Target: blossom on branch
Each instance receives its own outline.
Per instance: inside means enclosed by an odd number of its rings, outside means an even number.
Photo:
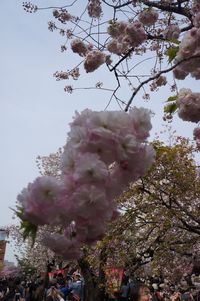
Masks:
[[[73,19],[73,17],[68,11],[64,9],[59,9],[61,10],[54,10],[53,12],[53,16],[61,22],[61,23],[66,24],[66,22],[67,22]]]
[[[146,26],[151,26],[155,24],[158,19],[159,16],[157,11],[155,9],[151,8],[150,9],[146,9],[144,10],[140,13],[138,18],[141,23]]]
[[[107,46],[108,51],[119,55],[127,52],[130,48],[139,46],[140,45],[147,39],[146,34],[143,26],[141,22],[137,21],[131,22],[127,22],[122,21],[118,22],[113,22],[108,28],[108,33],[113,39],[110,40]]]
[[[178,39],[181,32],[181,31],[178,25],[172,24],[168,26],[167,27],[163,32],[163,35],[165,39],[169,40]]]
[[[179,117],[185,121],[189,121],[194,122],[196,123],[200,121],[200,93],[194,93],[189,89],[181,89],[179,92],[177,101],[178,113]]]
[[[200,27],[199,29],[194,27],[189,31],[185,34],[180,44],[179,50],[177,54],[175,59],[175,63],[177,63],[183,61],[183,62],[178,65],[174,70],[174,74],[177,79],[184,79],[187,75],[191,74],[191,76],[197,79],[200,79]],[[196,56],[198,57],[191,59],[189,58]]]
[[[100,18],[100,17],[102,14],[101,1],[99,0],[89,0],[88,9],[88,15],[92,18],[98,18],[96,19]]]
[[[68,135],[68,139],[63,152],[61,162],[61,174],[60,179],[48,176],[38,178],[26,188],[22,192],[18,197],[18,203],[22,213],[22,221],[28,220],[35,225],[44,225],[44,224],[56,226],[66,230],[61,234],[50,235],[44,239],[45,244],[53,250],[68,259],[79,257],[79,248],[85,244],[92,244],[103,237],[105,233],[107,223],[113,220],[117,215],[117,204],[114,198],[122,193],[129,183],[135,181],[146,172],[151,165],[154,159],[154,152],[153,147],[147,144],[147,139],[151,130],[150,111],[142,108],[134,108],[128,113],[121,111],[94,112],[90,110],[85,110],[81,114],[77,113],[73,121],[70,126],[71,130]]]
[[[200,149],[200,127],[196,127],[195,129],[194,127],[193,134],[194,139],[196,142],[196,146],[199,151]]]
[[[59,197],[62,191],[61,182],[55,178],[50,176],[42,176],[44,177],[39,177],[32,183],[28,184],[27,188],[23,189],[21,193],[17,198],[19,202],[23,207],[23,218],[30,220],[34,224],[42,225],[51,223],[56,218],[56,214],[58,214],[60,210],[61,203]]]
[[[84,42],[79,39],[74,39],[71,43],[71,47],[73,52],[76,53],[78,53],[80,56],[84,57],[82,56],[86,56],[87,52],[90,50],[92,50],[92,45],[90,44],[91,45],[86,45]]]
[[[84,63],[84,67],[87,73],[92,72],[99,68],[100,66],[106,62],[106,56],[103,52],[96,50],[92,50],[87,53],[86,58]]]

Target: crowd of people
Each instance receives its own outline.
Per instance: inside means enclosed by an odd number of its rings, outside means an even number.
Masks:
[[[3,301],[87,301],[85,297],[85,281],[79,272],[75,272],[71,275],[65,275],[61,273],[54,274],[49,281],[46,287],[43,279],[38,277],[33,280],[22,279],[18,277],[14,278],[4,278],[0,279],[0,300]],[[111,293],[109,292],[103,301],[200,301],[200,283],[194,281],[198,278],[200,280],[198,276],[192,275],[184,275],[179,283],[173,283],[161,277],[140,278],[132,279],[124,274],[120,287]]]
[[[84,281],[79,273],[75,273],[71,276],[64,277],[62,273],[58,273],[49,281],[46,287],[43,279],[39,277],[33,280],[21,280],[20,277],[12,278],[14,277],[5,278],[0,280],[0,300],[3,301],[57,301],[66,301],[70,300],[77,301],[83,301],[84,285]]]

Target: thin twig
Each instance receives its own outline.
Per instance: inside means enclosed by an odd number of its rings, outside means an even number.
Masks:
[[[160,75],[167,73],[171,71],[175,68],[182,63],[196,58],[200,58],[200,55],[196,55],[198,56],[192,56],[189,58],[184,59],[178,62],[171,67],[167,69],[161,71],[154,76],[151,77],[142,82],[141,83],[136,89],[131,96],[129,100],[125,109],[126,113],[128,111],[129,107],[131,104],[134,98],[139,91],[143,86],[149,82],[154,80],[160,77]]]

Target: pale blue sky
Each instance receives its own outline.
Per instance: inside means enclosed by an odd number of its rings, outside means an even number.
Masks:
[[[21,0],[0,0],[0,24],[1,32],[0,55],[1,84],[0,95],[0,118],[1,150],[0,163],[1,169],[0,180],[1,184],[0,191],[1,196],[0,207],[0,226],[4,226],[12,223],[12,213],[9,207],[14,207],[17,194],[26,186],[28,182],[33,180],[38,174],[35,162],[37,155],[46,155],[57,150],[60,146],[64,145],[68,128],[68,124],[71,120],[75,110],[82,110],[87,107],[97,110],[104,109],[108,101],[108,94],[104,94],[99,91],[78,91],[71,95],[67,94],[63,91],[64,83],[55,81],[52,75],[56,70],[64,70],[73,66],[72,57],[68,58],[67,53],[60,53],[60,46],[62,39],[58,34],[49,32],[46,27],[49,17],[49,12],[39,12],[35,14],[28,14],[23,11]],[[149,104],[144,103],[138,95],[135,103],[139,106],[150,106],[156,114],[153,121],[154,128],[153,132],[158,131],[162,122],[161,108],[162,104],[160,100],[164,100],[168,97],[164,89],[160,93],[156,93]],[[102,69],[94,75],[83,75],[80,86],[89,86],[101,79]],[[179,134],[191,136],[193,126],[175,119],[175,124]],[[120,92],[126,102],[131,92],[126,89]],[[187,87],[192,86],[199,88],[194,81],[187,81]],[[6,257],[12,259],[12,252],[8,249]],[[118,109],[117,105],[113,103],[109,109]],[[109,75],[106,73],[107,81],[111,81]],[[66,3],[56,0],[51,3]],[[37,1],[41,3],[50,3],[46,1]]]

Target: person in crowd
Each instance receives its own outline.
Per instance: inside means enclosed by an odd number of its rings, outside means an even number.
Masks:
[[[7,286],[8,284],[8,288],[7,292],[6,292],[1,300],[2,301],[19,301],[17,300],[22,301],[20,300],[22,296],[21,297],[21,293],[19,287],[18,278],[15,282],[14,278],[13,280],[9,280]]]
[[[120,301],[128,301],[128,297],[130,288],[128,281],[128,278],[125,278],[122,283],[120,291]]]
[[[49,289],[46,299],[46,301],[64,301],[64,300],[59,291],[55,286],[53,286]]]
[[[77,273],[76,272],[73,276],[73,281],[70,286],[69,288],[71,289],[71,294],[70,292],[69,300],[74,301],[83,301],[84,295],[84,284],[82,278],[81,280],[81,275]]]
[[[56,278],[57,282],[59,285],[63,284],[64,281],[64,277],[62,273],[58,273]]]
[[[65,301],[68,300],[68,297],[70,293],[72,290],[69,286],[67,280],[65,283],[64,278],[62,283],[60,283],[59,288],[59,290],[63,296],[63,297]]]
[[[136,283],[130,292],[130,301],[150,301],[151,299],[151,297],[150,290],[146,284],[142,283]]]

